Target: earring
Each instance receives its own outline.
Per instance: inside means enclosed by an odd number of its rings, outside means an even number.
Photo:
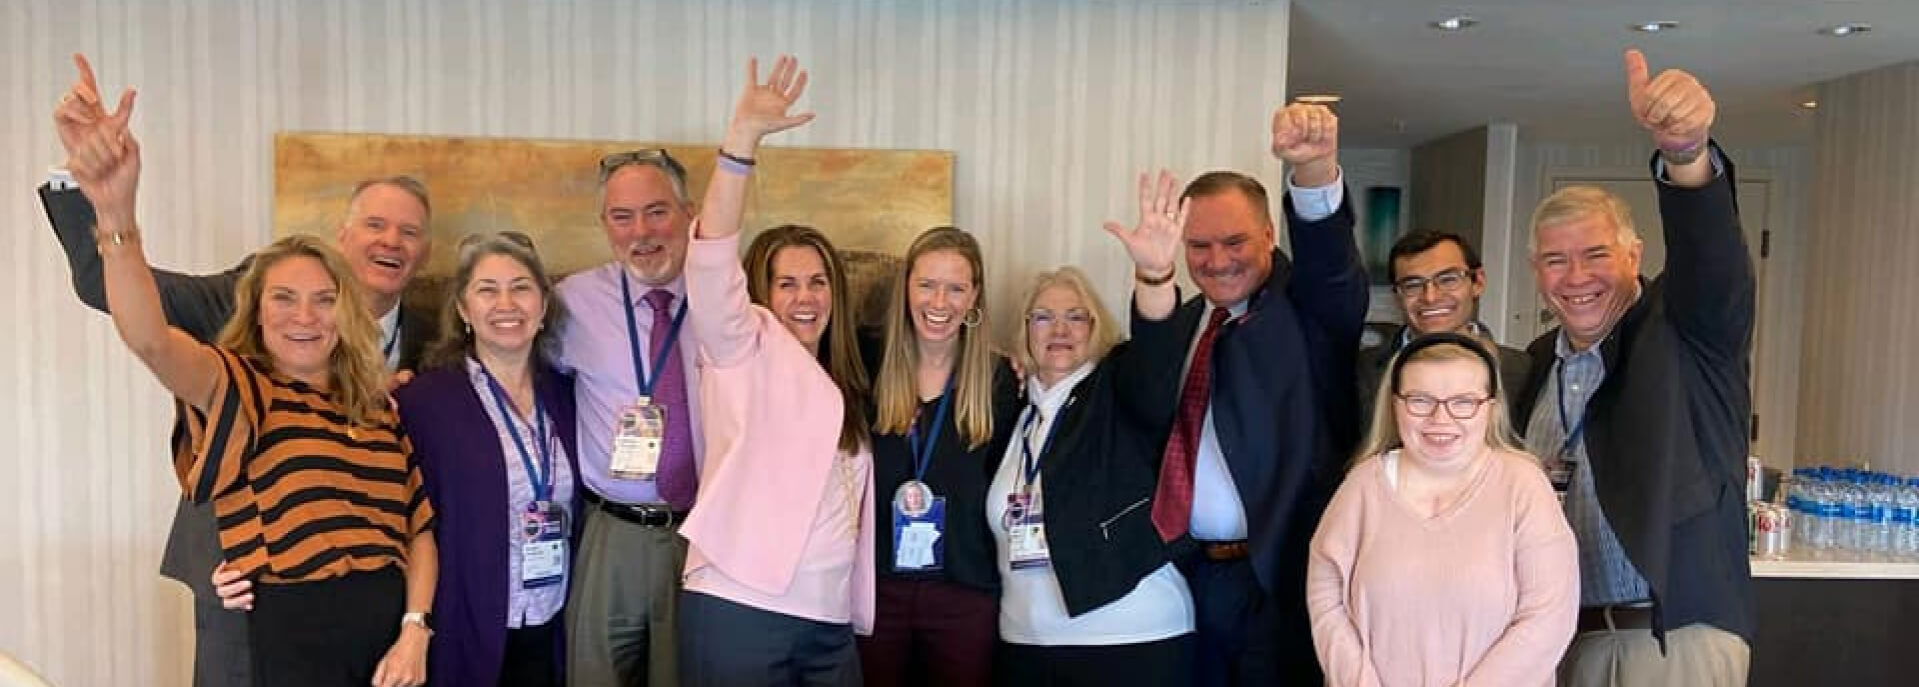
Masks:
[[[463,321],[463,326],[464,332],[466,336],[472,336],[472,330],[470,322]]]
[[[983,321],[983,310],[977,307],[968,310],[962,319],[962,324],[967,327],[978,327]]]

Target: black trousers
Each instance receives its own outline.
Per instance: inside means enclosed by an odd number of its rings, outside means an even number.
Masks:
[[[1195,636],[1189,633],[1172,638],[1144,643],[1096,646],[1045,646],[1002,643],[997,663],[999,674],[998,684],[1004,687],[1105,687],[1116,685],[1135,687],[1182,687],[1192,683]]]
[[[680,597],[678,639],[681,684],[685,687],[859,687],[863,683],[851,624],[830,624],[747,606],[698,592],[682,591]]]
[[[545,624],[507,630],[504,658],[499,683],[500,687],[560,687],[563,683],[561,678],[557,636],[559,626],[563,619],[563,615],[556,615]]]
[[[248,613],[248,635],[251,643],[254,684],[263,687],[364,687],[370,683],[379,662],[398,636],[405,603],[405,578],[396,566],[375,571],[353,573],[337,578],[313,582],[256,585],[254,609]]]

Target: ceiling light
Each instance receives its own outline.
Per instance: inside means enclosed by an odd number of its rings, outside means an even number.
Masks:
[[[1629,26],[1632,30],[1645,33],[1655,33],[1675,29],[1679,27],[1678,22],[1662,20],[1634,24]]]
[[[1296,101],[1302,103],[1328,105],[1340,102],[1343,99],[1342,96],[1331,94],[1308,94],[1294,97]]]
[[[1471,16],[1459,15],[1431,22],[1427,24],[1432,28],[1444,31],[1460,31],[1477,25],[1479,21]]]
[[[1845,23],[1819,29],[1818,33],[1831,37],[1849,37],[1869,32],[1873,29],[1870,24],[1860,23]]]
[[[1812,110],[1817,108],[1820,104],[1815,100],[1808,100],[1799,104],[1803,109]]]

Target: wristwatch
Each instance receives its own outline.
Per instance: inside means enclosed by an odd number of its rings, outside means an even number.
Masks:
[[[432,614],[429,612],[416,612],[404,612],[401,621],[403,626],[409,624],[416,625],[432,634],[433,630],[431,623]]]

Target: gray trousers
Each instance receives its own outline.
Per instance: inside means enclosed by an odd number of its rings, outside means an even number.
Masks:
[[[851,625],[820,622],[751,607],[698,592],[682,592],[680,651],[683,683],[688,687],[862,687],[860,665]]]
[[[588,506],[584,531],[575,563],[565,614],[567,633],[567,682],[574,687],[677,687],[680,683],[676,642],[679,586],[687,550],[685,540],[673,529],[643,527]]]
[[[1740,687],[1746,686],[1750,664],[1750,651],[1743,639],[1732,633],[1704,624],[1695,624],[1667,631],[1666,636],[1667,649],[1663,656],[1650,630],[1622,630],[1585,632],[1576,636],[1560,665],[1558,684],[1562,687]]]
[[[217,597],[194,594],[195,654],[193,684],[197,687],[252,687],[247,613],[225,609]]]

